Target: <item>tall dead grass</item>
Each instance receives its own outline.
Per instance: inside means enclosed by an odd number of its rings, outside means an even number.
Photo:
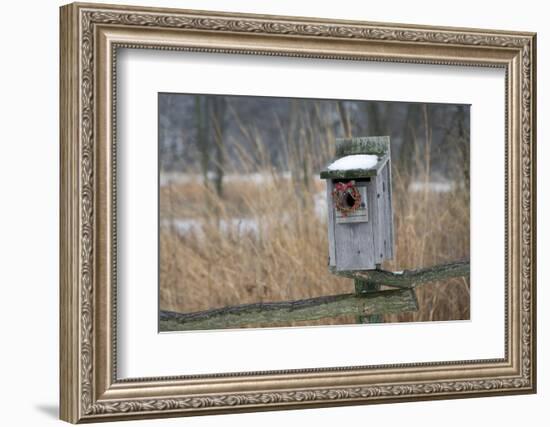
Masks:
[[[261,301],[291,300],[353,291],[353,281],[329,273],[327,266],[327,224],[316,214],[313,201],[304,202],[305,196],[298,191],[290,179],[280,179],[259,185],[228,183],[223,201],[210,189],[199,183],[172,185],[161,190],[162,212],[170,211],[166,218],[194,218],[201,224],[200,231],[181,233],[174,227],[161,227],[160,242],[160,305],[162,309],[183,312],[188,312]],[[410,193],[407,180],[394,171],[394,199],[395,259],[385,264],[384,268],[394,270],[419,268],[469,257],[469,208],[463,189],[443,194],[431,191]],[[420,310],[415,313],[387,316],[386,321],[411,321],[469,319],[469,282],[465,279],[451,279],[424,285],[417,290]],[[234,218],[246,218],[258,225],[257,229],[240,229]],[[320,192],[325,183],[317,182],[314,188]],[[221,228],[221,222],[234,225]],[[332,319],[337,323],[351,319]],[[334,323],[329,320],[311,324]]]

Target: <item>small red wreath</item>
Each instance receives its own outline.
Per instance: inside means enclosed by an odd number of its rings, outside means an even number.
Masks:
[[[346,183],[339,182],[335,184],[332,194],[334,205],[335,207],[344,217],[358,209],[361,205],[361,195],[353,180]]]

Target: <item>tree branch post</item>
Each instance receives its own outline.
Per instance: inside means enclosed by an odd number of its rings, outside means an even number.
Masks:
[[[380,291],[380,285],[368,279],[356,278],[354,280],[355,287],[355,291],[357,295],[366,295],[372,292]],[[370,323],[381,323],[383,322],[381,314],[366,315],[368,316],[360,315],[356,317],[357,323],[361,324]]]

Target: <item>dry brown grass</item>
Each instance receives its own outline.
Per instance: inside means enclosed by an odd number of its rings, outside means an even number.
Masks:
[[[193,218],[201,223],[201,234],[180,234],[172,227],[161,227],[160,242],[160,307],[164,310],[188,312],[261,301],[293,300],[317,296],[353,292],[353,281],[330,274],[327,267],[327,226],[324,219],[315,214],[311,194],[324,189],[324,181],[315,181],[305,186],[273,174],[273,181],[264,184],[226,182],[222,198],[208,186],[198,182],[171,185],[161,188],[161,218],[168,221],[172,218]],[[393,185],[395,240],[395,259],[385,264],[384,268],[394,270],[424,267],[469,257],[469,205],[468,192],[462,189],[441,193],[431,191],[409,192],[410,181],[428,181],[430,171],[420,163],[415,176],[404,177],[393,167]],[[469,319],[469,279],[452,279],[424,285],[417,292],[420,308],[419,312],[385,316],[385,322]],[[222,230],[219,224],[236,218],[254,219],[259,224],[258,233]],[[306,325],[318,324],[353,323],[356,319],[340,318],[300,323]]]
[[[244,174],[260,173],[272,178],[267,182],[224,180],[222,196],[217,194],[212,184],[205,183],[197,166],[196,181],[162,187],[160,198],[161,221],[169,223],[174,219],[183,218],[200,222],[201,234],[181,234],[173,227],[160,227],[160,308],[183,313],[248,303],[289,300],[354,292],[353,281],[330,273],[327,266],[328,250],[326,217],[315,213],[314,194],[325,191],[325,183],[313,177],[332,156],[335,145],[331,117],[324,117],[317,103],[309,114],[295,102],[291,122],[287,128],[280,126],[280,141],[265,141],[258,129],[232,111],[231,117],[239,126],[242,136],[250,148],[246,150],[241,141],[228,140],[237,163],[223,166]],[[413,149],[406,158],[392,164],[395,247],[395,259],[384,264],[383,268],[393,270],[413,269],[469,258],[470,225],[469,190],[459,183],[469,181],[454,170],[457,187],[451,192],[433,192],[426,185],[423,191],[410,192],[410,182],[430,183],[432,179],[432,135],[427,106],[423,105],[423,136],[412,133]],[[384,316],[386,322],[470,319],[469,277],[426,284],[416,290],[420,308],[418,312]],[[269,144],[280,144],[286,159],[285,168],[293,178],[275,171],[270,156]],[[240,218],[258,223],[258,232],[240,232],[224,229],[223,225]],[[457,172],[463,170],[464,146],[458,141],[445,156],[454,160]],[[355,318],[335,318],[299,323],[303,325],[355,323]]]

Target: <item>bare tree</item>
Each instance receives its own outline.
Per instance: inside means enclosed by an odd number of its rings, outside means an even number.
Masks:
[[[469,194],[470,182],[470,155],[469,132],[466,128],[467,111],[467,107],[463,105],[457,106],[456,121],[458,138],[457,139],[457,147],[459,155],[459,162],[456,163],[462,168],[465,189],[467,190],[467,194]]]
[[[208,130],[206,124],[206,120],[208,116],[208,100],[206,97],[199,95],[195,95],[195,110],[197,134],[197,147],[200,154],[200,159],[201,171],[203,175],[203,181],[205,186],[208,186],[208,181],[209,153],[209,145]]]
[[[338,111],[340,115],[341,121],[342,126],[344,130],[345,137],[352,137],[352,129],[350,117],[349,113],[344,102],[345,101],[338,101],[337,104]]]
[[[223,142],[224,138],[225,118],[226,109],[227,105],[225,97],[221,96],[211,97],[212,107],[212,122],[213,126],[215,154],[214,169],[215,176],[214,177],[214,183],[217,194],[221,197],[223,196],[223,182],[225,166],[225,151]]]

